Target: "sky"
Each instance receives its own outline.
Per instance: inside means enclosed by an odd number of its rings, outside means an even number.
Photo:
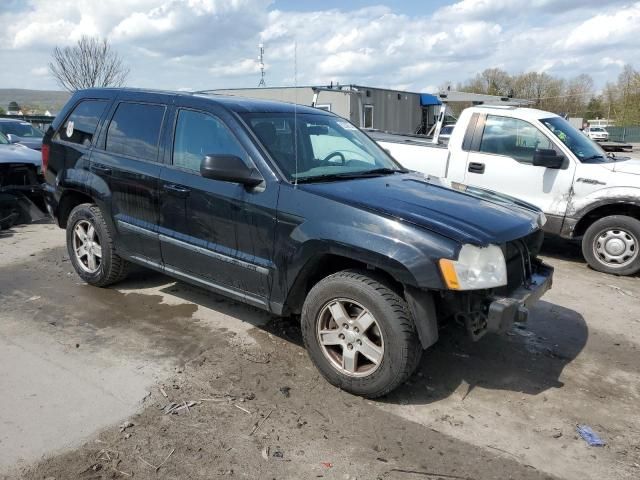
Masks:
[[[448,81],[457,84],[488,68],[497,67],[514,74],[533,70],[567,78],[586,72],[593,77],[597,88],[616,79],[625,63],[640,69],[640,1],[592,0],[464,0],[456,2],[419,0],[367,2],[360,0],[54,0],[0,0],[0,61],[0,88],[60,89],[47,69],[53,47],[73,45],[82,35],[106,37],[130,68],[128,86],[178,90],[254,87],[259,83],[258,43],[265,44],[266,86],[321,85],[338,82],[432,93]]]

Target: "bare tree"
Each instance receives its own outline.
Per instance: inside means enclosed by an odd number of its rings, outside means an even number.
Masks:
[[[71,92],[85,88],[96,87],[119,86],[123,85],[129,73],[129,68],[124,65],[118,53],[114,51],[106,40],[93,37],[82,36],[75,46],[60,48],[56,46],[52,54],[52,60],[49,64],[50,71],[56,79],[60,86]]]

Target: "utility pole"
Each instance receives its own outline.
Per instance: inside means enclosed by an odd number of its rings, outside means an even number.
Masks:
[[[261,42],[258,46],[259,48],[259,57],[261,77],[258,87],[266,87],[265,78],[264,52],[264,46]]]

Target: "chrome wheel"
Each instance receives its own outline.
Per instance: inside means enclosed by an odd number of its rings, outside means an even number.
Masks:
[[[608,229],[599,233],[595,238],[593,249],[595,257],[602,263],[608,266],[615,267],[623,267],[632,263],[638,257],[638,239],[631,233],[622,229]]]
[[[98,271],[102,262],[102,250],[99,239],[97,235],[95,227],[87,220],[81,220],[76,223],[73,232],[73,250],[75,254],[78,265],[87,273],[94,273]]]
[[[316,324],[318,342],[324,355],[337,370],[346,375],[358,377],[368,376],[378,369],[382,361],[384,353],[384,343],[380,328],[375,318],[371,312],[358,303],[352,300],[342,298],[333,300],[325,305],[320,312]]]

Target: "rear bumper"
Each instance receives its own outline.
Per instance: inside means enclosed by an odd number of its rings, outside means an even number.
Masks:
[[[528,319],[529,307],[539,300],[545,292],[552,287],[554,268],[541,262],[537,267],[536,271],[530,279],[529,285],[521,287],[510,293],[508,297],[497,297],[492,300],[488,307],[487,318],[487,331],[503,333],[511,329],[515,322],[524,322]]]

